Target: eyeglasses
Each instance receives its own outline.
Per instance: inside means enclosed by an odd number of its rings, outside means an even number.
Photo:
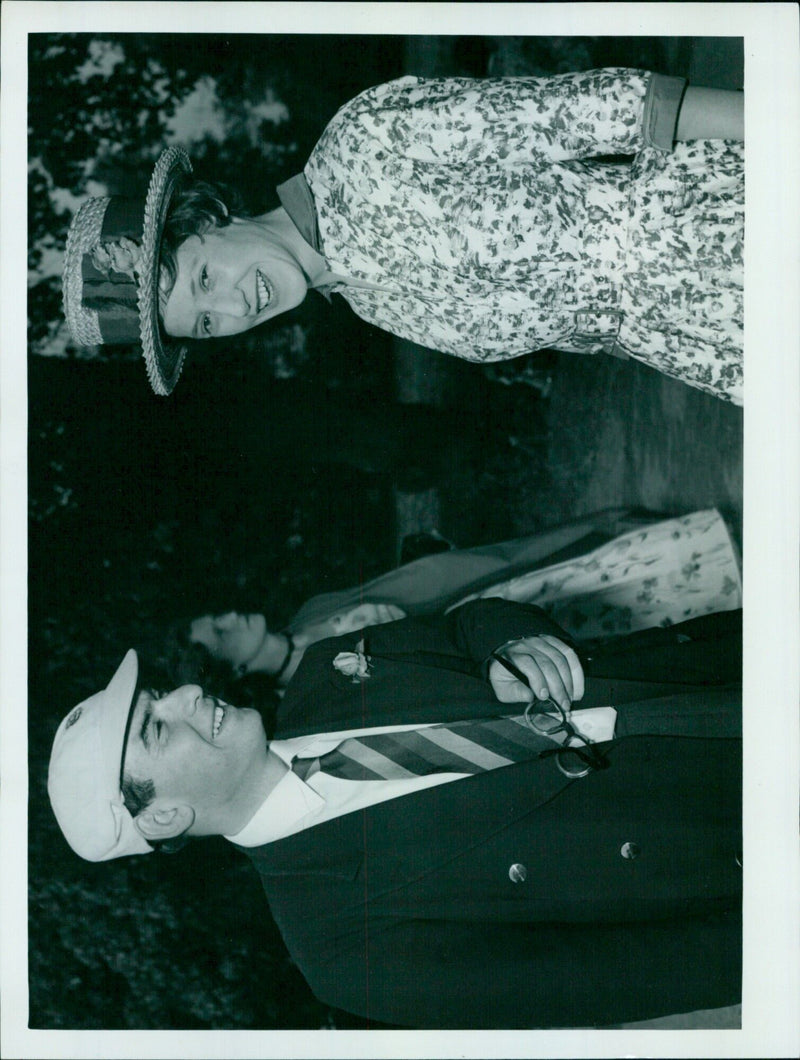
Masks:
[[[539,757],[555,756],[557,768],[568,778],[581,778],[593,771],[608,768],[610,763],[606,757],[597,750],[590,740],[579,733],[567,719],[566,713],[561,706],[552,700],[530,703],[525,711],[525,720],[534,732],[553,738],[560,733],[566,734],[562,746],[540,752]],[[546,713],[540,712],[544,706]]]
[[[571,779],[576,779],[587,776],[591,772],[608,768],[611,763],[599,750],[570,723],[563,708],[552,699],[542,700],[535,699],[525,708],[524,717],[527,724],[537,734],[553,738],[562,732],[566,736],[559,746],[539,752],[539,758],[555,756],[556,766],[563,775]],[[495,651],[490,655],[527,687],[531,687],[527,677],[515,664]]]

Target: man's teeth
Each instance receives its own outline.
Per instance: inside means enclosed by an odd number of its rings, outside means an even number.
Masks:
[[[256,270],[257,311],[260,312],[268,306],[271,299],[271,293],[269,285],[260,270]]]
[[[224,715],[224,709],[219,705],[215,707],[212,734],[213,738],[217,737]]]

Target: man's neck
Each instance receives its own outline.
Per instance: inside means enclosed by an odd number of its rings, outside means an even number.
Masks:
[[[223,835],[233,836],[243,829],[266,801],[288,771],[288,766],[267,746],[266,757],[258,784],[253,786],[251,796],[235,817],[232,817],[225,827],[220,830]]]

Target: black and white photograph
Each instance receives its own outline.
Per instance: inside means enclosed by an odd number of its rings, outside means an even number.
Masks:
[[[527,4],[11,3],[2,9],[2,661],[2,1029],[4,1056],[792,1056],[800,1046],[798,545],[800,63],[795,4]]]

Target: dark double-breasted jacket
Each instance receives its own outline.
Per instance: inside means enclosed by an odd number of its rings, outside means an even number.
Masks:
[[[591,650],[584,706],[612,704],[618,708],[618,739],[603,745],[610,766],[580,779],[567,779],[551,757],[522,762],[350,813],[277,842],[247,850],[260,875],[270,908],[293,959],[320,1000],[380,1023],[423,1028],[593,1026],[733,1003],[739,999],[741,874],[740,614],[730,613],[611,641]],[[488,652],[516,636],[560,632],[538,608],[486,599],[466,605],[446,617],[411,619],[316,644],[308,650],[279,710],[277,738],[382,724],[452,720],[510,712],[495,700],[485,675]],[[337,652],[353,649],[363,634],[370,676],[355,683],[332,667]]]

